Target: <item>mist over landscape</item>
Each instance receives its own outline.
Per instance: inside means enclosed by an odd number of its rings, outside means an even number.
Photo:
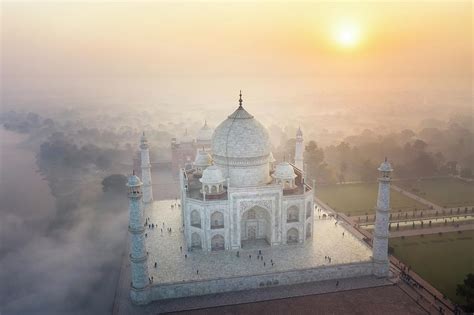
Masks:
[[[171,161],[170,140],[182,137],[186,131],[194,136],[206,121],[213,129],[238,107],[238,92],[242,90],[244,107],[268,128],[276,161],[293,160],[296,129],[301,126],[305,140],[305,159],[309,176],[319,185],[356,181],[376,181],[378,164],[387,156],[398,178],[441,176],[474,177],[474,140],[472,76],[472,3],[461,3],[448,8],[443,4],[435,4],[427,11],[443,21],[454,21],[450,27],[423,25],[415,18],[423,8],[416,3],[406,15],[409,26],[418,27],[421,40],[415,43],[409,35],[394,39],[387,33],[374,56],[362,51],[336,62],[327,49],[318,50],[320,42],[302,47],[302,35],[294,35],[312,21],[311,13],[295,24],[284,14],[285,6],[269,3],[269,9],[276,19],[258,17],[267,7],[254,4],[217,5],[200,13],[198,4],[180,7],[171,4],[131,3],[93,5],[89,3],[60,4],[56,3],[35,4],[2,2],[2,52],[0,126],[0,314],[44,313],[110,314],[127,237],[128,205],[125,189],[125,176],[131,175],[141,133],[145,131],[148,137],[152,162]],[[164,177],[154,176],[157,185],[174,175],[170,169],[163,169]],[[296,16],[309,9],[300,3],[292,14]],[[155,197],[170,198],[175,192],[175,181],[171,190]],[[386,22],[391,30],[396,20],[394,12]],[[238,28],[239,17],[254,25]],[[194,37],[193,24],[198,26],[196,31],[207,36]],[[387,14],[393,6],[388,4],[380,9]],[[456,49],[443,47],[443,42],[451,42]],[[283,45],[286,34],[293,42]],[[213,27],[214,23],[223,25],[222,31]],[[222,40],[221,47],[215,43],[215,38]],[[323,29],[321,21],[313,29]],[[310,12],[319,9],[308,4]],[[314,12],[316,20],[324,14]],[[85,23],[88,13],[92,22]],[[106,15],[108,7],[114,14]],[[145,22],[139,24],[141,13]]]
[[[139,112],[124,108],[115,112],[102,109],[100,114],[91,108],[80,109],[43,108],[48,116],[35,112],[32,104],[31,109],[7,110],[2,113],[2,201],[2,243],[0,254],[3,269],[2,278],[2,297],[5,311],[13,313],[46,309],[56,312],[82,312],[88,310],[101,313],[110,309],[126,237],[127,203],[125,192],[118,187],[112,187],[115,191],[103,192],[102,180],[113,174],[131,174],[133,158],[141,131],[145,130],[150,140],[152,161],[170,160],[169,142],[173,136],[181,137],[186,126],[191,134],[203,125],[204,118],[213,126],[226,116],[209,111],[210,117],[206,118],[206,111],[194,109],[194,114],[174,113],[159,106],[149,108]],[[377,163],[387,154],[396,168],[396,174],[414,176],[428,176],[456,174],[461,170],[473,170],[473,139],[472,116],[464,112],[460,103],[457,110],[453,109],[443,117],[426,115],[425,119],[408,127],[413,114],[401,110],[386,114],[390,123],[372,120],[355,112],[320,115],[316,111],[314,120],[321,119],[313,125],[307,116],[301,124],[308,144],[313,140],[317,147],[308,146],[305,152],[310,174],[320,183],[346,181],[375,180]],[[279,119],[264,118],[273,141],[276,160],[292,159],[295,133],[300,115],[288,113]],[[232,111],[236,102],[229,100],[218,112]],[[352,121],[343,116],[356,117]]]

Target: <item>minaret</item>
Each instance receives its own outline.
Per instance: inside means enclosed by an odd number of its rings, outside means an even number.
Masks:
[[[373,251],[374,275],[378,277],[387,277],[389,273],[388,245],[389,231],[390,194],[390,189],[391,173],[393,170],[389,162],[385,159],[378,169],[381,175],[378,179],[379,183],[378,196],[377,201],[375,226],[373,240]]]
[[[136,304],[144,304],[148,303],[148,290],[150,283],[148,272],[148,263],[147,265],[148,254],[146,250],[145,237],[145,232],[144,209],[142,201],[142,186],[143,184],[137,176],[134,174],[129,177],[127,185],[128,189],[129,207],[129,219],[130,245],[131,282],[131,290],[130,294],[132,301]]]
[[[141,174],[143,182],[143,202],[147,205],[153,202],[152,184],[151,175],[151,167],[149,153],[149,148],[147,139],[144,132],[141,138],[140,150],[141,154]]]
[[[296,134],[295,156],[295,166],[302,171],[303,171],[304,162],[303,161],[303,134],[300,127],[299,127]]]

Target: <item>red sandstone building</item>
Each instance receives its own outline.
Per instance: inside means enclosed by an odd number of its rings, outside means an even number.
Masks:
[[[206,121],[203,126],[198,132],[196,138],[192,137],[186,130],[184,134],[181,138],[172,138],[171,143],[171,148],[172,166],[174,170],[181,168],[191,167],[195,159],[198,150],[204,149],[208,153],[211,149],[211,144],[213,129],[208,126]]]

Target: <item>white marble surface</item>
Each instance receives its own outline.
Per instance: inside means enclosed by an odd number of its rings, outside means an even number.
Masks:
[[[263,260],[257,260],[258,250],[240,250],[240,257],[235,256],[237,251],[206,252],[202,251],[187,252],[183,234],[180,230],[181,222],[181,207],[170,208],[176,201],[166,200],[154,202],[153,207],[146,210],[145,216],[150,218],[149,222],[158,225],[154,229],[146,227],[146,240],[148,253],[149,273],[155,283],[171,283],[187,281],[269,273],[329,265],[369,261],[372,253],[368,247],[332,219],[319,220],[317,211],[315,214],[314,231],[312,240],[301,245],[287,245],[262,248]],[[324,256],[331,256],[331,263],[326,260]],[[169,227],[173,230],[170,234],[166,231]],[[271,266],[271,258],[275,264]],[[153,266],[157,261],[157,269]],[[163,227],[163,234],[159,231]],[[179,246],[183,248],[182,253]],[[187,259],[183,256],[187,254]],[[253,256],[249,260],[249,255]]]

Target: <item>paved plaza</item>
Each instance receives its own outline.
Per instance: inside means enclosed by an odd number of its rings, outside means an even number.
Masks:
[[[148,224],[155,224],[154,228],[146,228],[146,234],[147,249],[149,253],[149,274],[154,283],[173,283],[199,280],[272,273],[298,269],[312,268],[330,265],[370,261],[372,252],[367,245],[355,237],[331,218],[320,220],[316,210],[312,240],[300,245],[287,245],[261,248],[263,259],[257,259],[258,249],[241,249],[237,257],[237,251],[220,251],[216,252],[194,251],[186,251],[181,222],[181,208],[177,206],[179,202],[173,200],[155,201],[152,208],[146,210],[145,217],[150,219]],[[332,257],[330,263],[324,256]],[[171,233],[166,229],[171,228]],[[153,267],[156,261],[157,267]]]

